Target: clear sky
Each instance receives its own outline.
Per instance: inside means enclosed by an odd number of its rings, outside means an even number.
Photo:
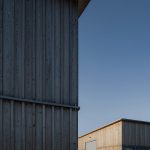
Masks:
[[[81,107],[79,114],[79,135],[80,135],[120,118],[126,118],[150,121],[150,0],[91,0],[90,4],[79,20],[79,103]]]

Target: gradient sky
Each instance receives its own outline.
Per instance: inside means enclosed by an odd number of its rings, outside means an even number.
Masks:
[[[126,118],[150,121],[150,0],[92,0],[89,6],[79,20],[79,102],[81,109],[79,113],[79,135],[81,135],[105,124],[121,118]]]

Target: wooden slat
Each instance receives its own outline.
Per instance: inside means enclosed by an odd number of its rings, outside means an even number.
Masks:
[[[14,134],[15,136],[14,132],[15,134],[14,121],[15,123],[14,116],[14,103],[12,100],[10,105],[11,109],[10,107],[11,121],[10,123],[11,127],[11,150],[14,150],[15,146],[15,139]],[[19,144],[21,144],[20,142]],[[17,148],[15,149],[17,150]],[[18,120],[17,121],[18,123]]]
[[[24,63],[25,67],[25,72],[24,70],[25,76],[24,76],[25,78],[24,86],[25,88],[25,97],[28,98],[32,98],[33,96],[33,68],[32,64],[33,52],[33,0],[28,0],[30,1],[25,1],[25,9],[26,7],[25,14],[25,53],[24,51],[25,65]]]
[[[43,142],[42,140],[43,144],[43,149],[41,150],[46,150],[46,140],[45,142],[46,138],[46,116],[45,112],[46,114],[45,110],[45,106],[44,104],[42,110],[43,108],[42,112],[43,110],[43,126],[42,124],[43,132]]]
[[[61,7],[60,5],[60,20],[61,24],[60,31],[60,39],[61,37],[60,41],[60,45],[61,49],[60,54],[61,52],[60,56],[61,54],[60,61],[60,74],[61,72],[60,81],[60,95],[61,103],[64,103],[64,0],[62,0],[60,3]]]
[[[25,142],[26,144],[26,135],[25,122],[25,104],[26,103],[22,102],[22,108],[21,112],[22,118],[22,150],[25,150],[26,146],[25,148],[26,145]]]
[[[73,124],[72,113],[72,109],[68,110],[70,111],[69,114],[69,125],[70,123],[69,130],[70,128],[69,135],[70,133],[69,138],[70,138],[69,141],[70,141],[69,146],[70,148],[68,149],[73,150],[73,126],[72,122]]]
[[[60,112],[61,114],[61,109],[55,108],[55,116],[54,120],[55,124],[54,132],[55,134],[54,141],[55,149],[60,150],[61,150],[61,125],[60,127],[61,123],[61,116]]]
[[[50,107],[46,107],[45,110],[45,118],[46,124],[45,122],[46,127],[45,131],[46,129],[46,135],[45,139],[46,145],[46,150],[52,149],[52,131],[53,133],[52,128],[52,108]]]
[[[38,100],[42,100],[43,88],[42,90],[43,84],[42,80],[43,78],[43,64],[42,66],[43,60],[43,14],[42,16],[43,12],[43,4],[41,0],[36,0],[36,99]]]
[[[43,11],[42,14],[42,24],[43,22],[42,27],[43,25],[42,32],[42,74],[43,72],[42,77],[42,85],[43,83],[42,90],[42,99],[46,99],[46,79],[45,81],[46,75],[46,1],[48,0],[43,0],[42,3],[43,1],[42,6],[43,6],[42,11]]]
[[[6,100],[3,104],[3,150],[10,150],[12,148],[11,141],[11,103],[7,101]]]
[[[32,41],[33,39],[32,43],[33,41],[32,52],[32,98],[35,99],[36,99],[36,44],[35,46],[36,42],[36,0],[33,0],[33,4],[32,11],[33,17],[32,21],[33,19],[32,23],[33,21],[32,26]]]
[[[64,3],[64,14],[63,19],[64,17],[64,22],[62,23],[64,23],[63,27],[64,27],[63,37],[64,41],[63,40],[64,44],[63,42],[64,49],[63,47],[64,55],[63,53],[64,57],[63,55],[64,64],[63,67],[64,69],[63,74],[64,72],[63,79],[64,80],[63,87],[64,102],[65,104],[70,102],[68,100],[69,98],[69,91],[70,93],[69,84],[69,78],[70,80],[69,73],[69,65],[70,67],[69,62],[70,46],[70,35],[69,37],[70,29],[70,23],[69,25],[70,20],[69,15],[70,5],[69,1],[67,1],[65,0]]]
[[[22,44],[21,50],[22,48],[21,61],[21,65],[22,63],[21,67],[22,65],[21,70],[21,76],[22,78],[21,83],[21,87],[20,88],[22,89],[21,94],[21,98],[25,98],[25,88],[24,90],[25,86],[25,54],[24,56],[25,52],[25,11],[26,13],[25,6],[25,1],[27,0],[22,0],[22,18],[21,16],[22,20],[21,18],[22,26],[22,37],[21,44],[22,42],[21,46]]]
[[[77,144],[78,142],[78,129],[77,128],[78,124],[77,119],[77,115],[76,111],[72,111],[72,140],[73,150],[79,149],[78,148]]]
[[[32,150],[33,148],[33,115],[32,117],[33,111],[33,106],[30,104],[26,104],[25,108],[26,106],[25,113],[25,125],[26,123],[25,128],[25,143],[26,145],[25,146],[26,150]]]
[[[55,116],[54,112],[55,110],[53,106],[52,109],[52,150],[55,150],[55,122],[54,118]]]
[[[55,99],[55,0],[51,0],[51,7],[52,5],[51,10],[52,10],[51,15],[52,19],[51,17],[51,54],[52,58],[51,56],[52,69],[51,67],[52,75],[52,81],[51,85],[52,93],[52,101],[55,102],[56,102]]]
[[[61,108],[61,109],[61,150],[64,150],[64,145],[63,147],[64,143],[64,140],[63,142],[64,136],[64,117],[63,119],[64,115],[63,111],[64,112],[63,108]]]
[[[69,50],[70,48],[69,53],[69,91],[70,89],[69,94],[69,99],[70,99],[69,103],[72,104],[73,102],[73,96],[72,98],[74,86],[72,80],[72,74],[74,73],[72,69],[73,69],[72,62],[74,59],[72,56],[73,54],[73,35],[72,37],[73,33],[73,27],[74,29],[73,22],[73,17],[74,19],[73,12],[74,14],[73,10],[74,12],[75,1],[73,4],[72,1],[70,1],[69,6],[69,40],[70,46]]]
[[[63,112],[64,116],[63,119],[64,117],[64,126],[63,124],[64,130],[63,128],[64,132],[64,140],[63,138],[64,145],[63,149],[66,150],[70,149],[70,130],[68,126],[69,125],[70,127],[70,120],[69,122],[70,117],[69,112],[71,112],[67,109],[64,109],[64,114]]]
[[[0,95],[2,95],[3,91],[3,0],[0,0]]]
[[[0,141],[1,149],[3,149],[3,102],[0,98]]]
[[[15,101],[14,106],[14,136],[13,134],[14,138],[14,146],[15,144],[14,150],[18,150],[22,149],[22,141],[23,143],[22,138],[22,128],[23,130],[22,125],[22,112],[21,114],[22,110],[22,103],[16,103]]]
[[[4,0],[3,7],[3,94],[6,95],[13,96],[14,94],[14,60],[14,0]]]
[[[54,83],[54,88],[55,92],[54,99],[56,103],[60,103],[60,0],[55,0],[54,5],[54,45],[55,49],[54,54],[54,62],[55,66],[54,73],[55,78]]]
[[[43,148],[43,118],[42,109],[43,111],[42,107],[43,109],[42,105],[40,106],[41,105],[37,105],[36,108],[36,139],[35,146],[36,144],[35,149],[38,150],[42,150]]]
[[[22,56],[24,48],[23,50],[22,47],[22,20],[19,18],[22,18],[23,14],[22,10],[23,8],[22,4],[23,0],[20,0],[19,2],[16,0],[15,0],[15,4],[13,5],[15,5],[14,16],[14,69],[13,67],[14,71],[14,96],[17,97],[23,97],[22,88],[22,80],[23,82],[22,75],[22,68],[23,66],[22,61],[23,57]]]
[[[74,5],[72,7],[72,12],[70,17],[71,19],[71,39],[72,43],[71,47],[70,62],[71,65],[70,70],[71,68],[70,73],[70,83],[71,93],[70,97],[71,101],[71,104],[76,105],[78,105],[78,19],[77,14],[78,4],[77,0],[75,0]]]
[[[54,49],[52,47],[52,39],[54,39],[50,37],[52,37],[52,31],[53,33],[52,28],[52,0],[51,1],[49,0],[48,1],[46,0],[46,30],[45,28],[46,32],[46,36],[45,34],[46,37],[45,41],[46,46],[45,59],[45,68],[46,66],[45,74],[45,78],[46,82],[45,89],[46,94],[45,98],[47,101],[51,101],[51,103],[53,99],[52,98],[52,90],[53,92],[52,83],[52,51],[54,51]]]
[[[33,130],[32,134],[33,138],[33,145],[32,143],[33,150],[36,149],[36,106],[34,103],[32,106],[32,115],[33,123],[32,121],[33,127],[32,125]]]

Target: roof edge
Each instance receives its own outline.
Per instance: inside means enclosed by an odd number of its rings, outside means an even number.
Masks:
[[[119,122],[130,122],[137,123],[146,124],[150,125],[150,122],[146,121],[143,121],[131,119],[122,118],[120,119],[119,119],[111,123],[105,125],[92,131],[78,137],[79,138],[81,138],[88,135],[97,131],[105,128],[110,126]]]
[[[80,17],[87,6],[91,0],[79,0],[78,5],[78,17]]]

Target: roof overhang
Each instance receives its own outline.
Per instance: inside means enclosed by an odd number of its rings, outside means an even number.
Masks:
[[[78,13],[79,18],[87,6],[90,1],[91,0],[79,0],[78,5],[78,9],[79,7],[78,12]]]

